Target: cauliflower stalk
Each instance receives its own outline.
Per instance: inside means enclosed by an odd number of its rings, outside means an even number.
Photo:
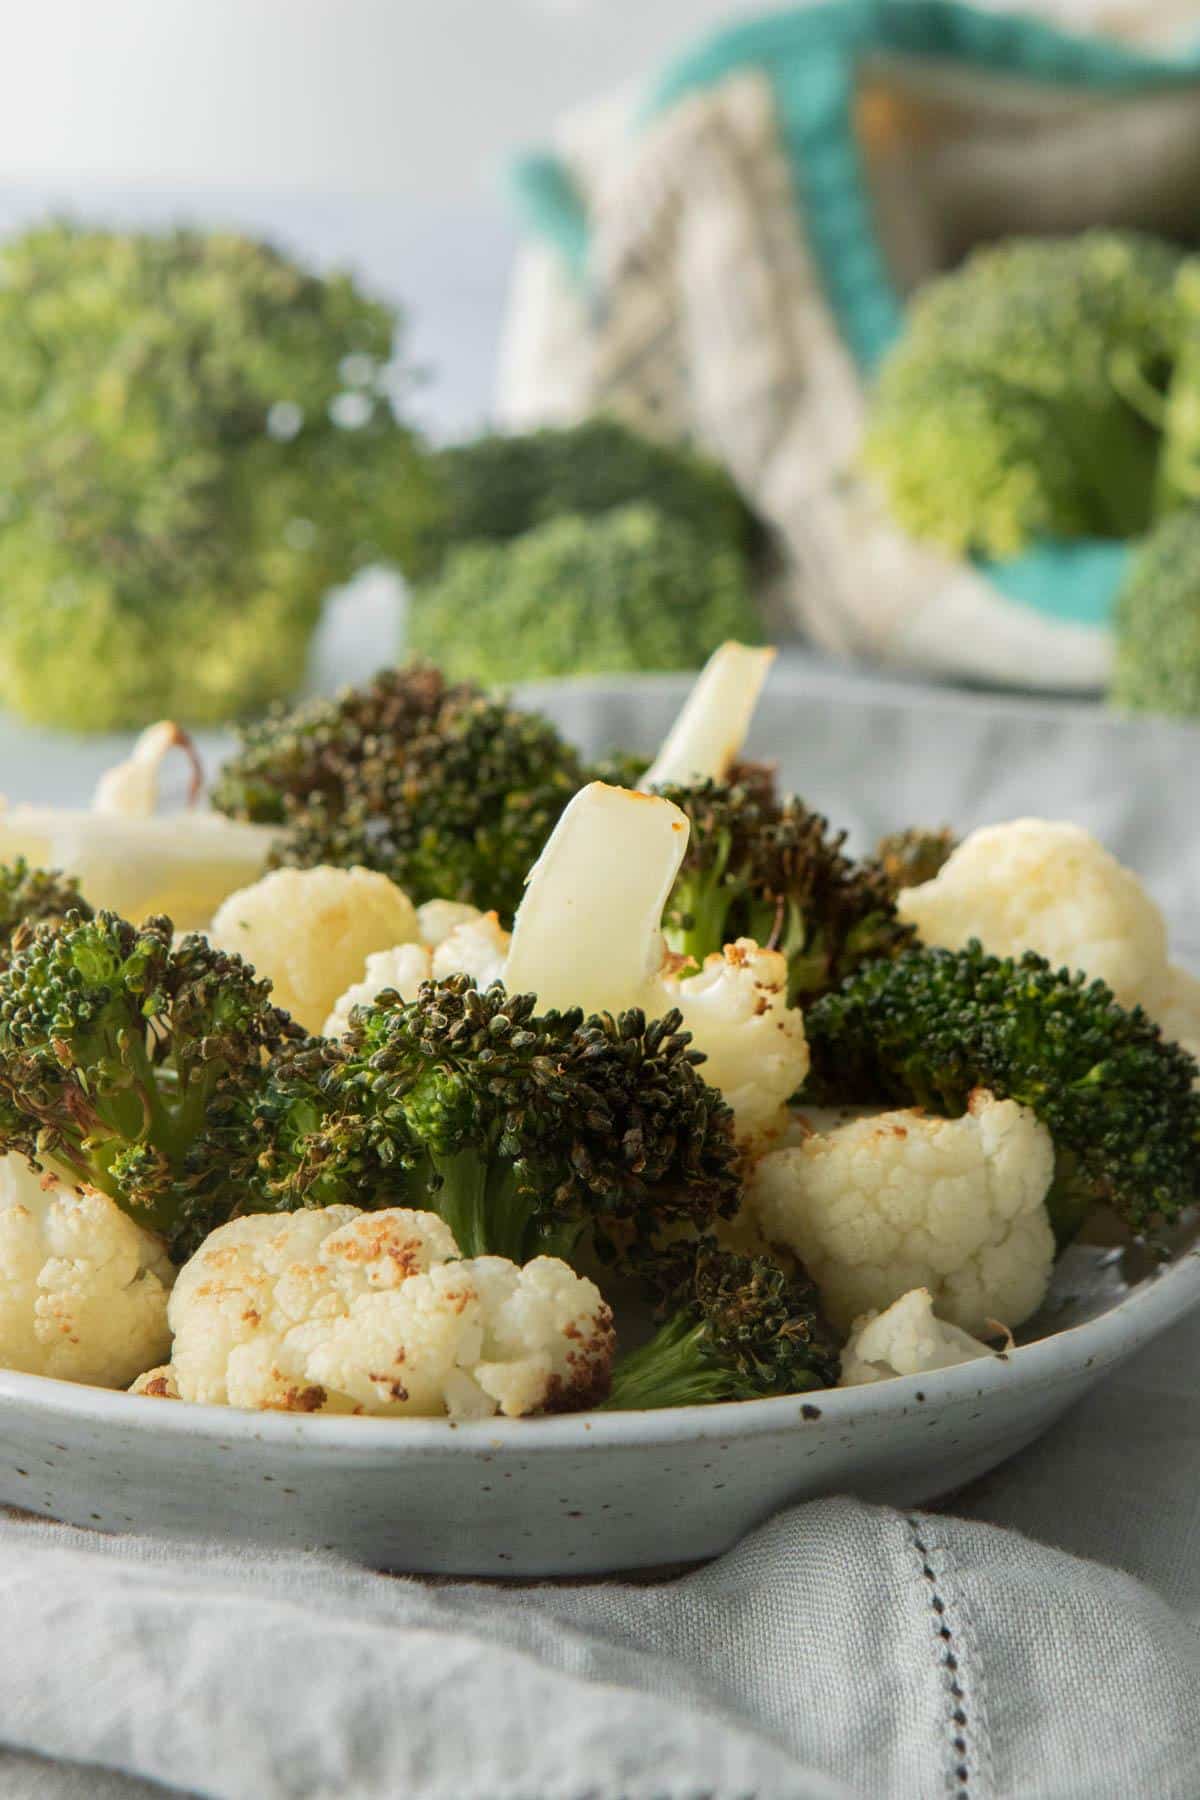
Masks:
[[[170,1341],[166,1312],[174,1271],[158,1238],[141,1229],[107,1197],[93,1190],[75,1192],[33,1172],[19,1155],[0,1157],[0,1367],[103,1387],[122,1388],[166,1354]]]
[[[939,1315],[967,1332],[979,1333],[993,1320],[1015,1327],[1033,1314],[1045,1295],[1056,1248],[1045,1202],[1055,1172],[1051,1135],[1028,1108],[977,1089],[965,1114],[952,1120],[912,1110],[869,1115],[838,1123],[811,1115],[812,1133],[799,1145],[773,1151],[762,1159],[752,1175],[747,1198],[769,1240],[795,1252],[816,1279],[831,1322],[844,1331],[866,1312],[885,1309],[913,1288],[926,1288]]]
[[[168,1313],[174,1341],[170,1364],[141,1377],[134,1389],[141,1394],[251,1409],[473,1419],[581,1409],[596,1404],[608,1391],[614,1339],[611,1314],[595,1285],[555,1258],[539,1257],[521,1268],[495,1255],[462,1260],[449,1228],[434,1214],[397,1208],[367,1214],[347,1205],[274,1217],[238,1218],[215,1231],[180,1272]]]
[[[871,1312],[856,1320],[841,1356],[841,1385],[846,1387],[877,1382],[896,1376],[924,1374],[992,1355],[988,1346],[956,1326],[937,1318],[928,1288],[918,1288],[902,1296],[883,1312]]]

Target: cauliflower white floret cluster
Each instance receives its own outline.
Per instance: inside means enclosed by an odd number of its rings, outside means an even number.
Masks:
[[[758,1149],[765,1149],[788,1128],[787,1103],[802,1085],[809,1071],[809,1053],[801,1010],[787,1005],[788,965],[785,957],[744,938],[707,958],[699,974],[668,977],[663,983],[662,1011],[677,1005],[697,1049],[704,1052],[703,1078],[719,1089],[734,1112],[739,1138]]]
[[[1167,970],[1167,933],[1161,912],[1137,878],[1123,866],[1084,828],[1070,823],[1024,818],[974,831],[954,851],[934,880],[900,892],[897,904],[901,916],[915,926],[924,944],[956,949],[975,937],[989,953],[1006,958],[1033,949],[1056,967],[1066,967],[1105,981],[1123,1006],[1139,1003],[1161,986]]]
[[[871,1312],[855,1321],[841,1357],[841,1386],[864,1385],[897,1376],[923,1374],[992,1355],[988,1346],[955,1325],[944,1322],[934,1314],[932,1297],[926,1287],[908,1292],[882,1312]]]
[[[135,1386],[140,1393],[253,1409],[476,1418],[572,1410],[595,1404],[606,1393],[614,1342],[611,1314],[595,1285],[555,1258],[541,1257],[521,1268],[496,1256],[461,1261],[450,1229],[434,1214],[397,1208],[365,1214],[347,1205],[327,1209],[240,1218],[218,1228],[180,1273],[168,1314],[174,1339],[170,1365],[145,1376]]]
[[[1055,1170],[1050,1135],[1029,1109],[978,1090],[966,1115],[951,1120],[912,1110],[878,1114],[816,1130],[798,1146],[775,1150],[757,1164],[748,1197],[769,1239],[799,1256],[817,1282],[832,1323],[844,1330],[867,1311],[885,1309],[909,1290],[925,1286],[939,1315],[968,1332],[979,1333],[993,1320],[1014,1327],[1032,1315],[1045,1295],[1056,1246],[1044,1202]]]
[[[417,914],[408,897],[384,874],[359,867],[349,869],[322,866],[310,869],[278,869],[227,898],[218,909],[208,935],[216,946],[240,955],[273,983],[275,1001],[309,1032],[319,1032],[347,989],[362,978],[367,956],[418,940]]]
[[[349,1028],[354,1007],[368,1005],[387,989],[395,990],[405,1002],[415,999],[422,982],[431,978],[440,980],[457,973],[469,974],[482,990],[501,978],[510,938],[501,927],[496,912],[485,913],[453,902],[437,901],[418,909],[418,924],[423,926],[432,907],[469,915],[455,920],[443,915],[434,918],[431,929],[442,933],[433,939],[409,943],[367,956],[364,976],[340,996],[322,1031],[325,1037],[341,1037]]]
[[[141,1229],[105,1196],[93,1191],[78,1193],[42,1179],[19,1156],[0,1157],[0,1367],[105,1387],[124,1387],[166,1353],[170,1342],[166,1309],[174,1271],[159,1240]]]

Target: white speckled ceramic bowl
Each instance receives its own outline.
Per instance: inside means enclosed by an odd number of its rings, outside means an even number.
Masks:
[[[373,1566],[411,1572],[523,1576],[595,1573],[707,1559],[785,1502],[840,1491],[906,1504],[928,1501],[984,1473],[1039,1435],[1108,1371],[1200,1302],[1200,1247],[1192,1239],[1159,1271],[1147,1274],[1119,1251],[1073,1250],[1064,1258],[1035,1329],[1046,1333],[1009,1354],[929,1375],[817,1395],[701,1408],[470,1424],[247,1413],[140,1398],[0,1371],[0,1501],[98,1530],[215,1536],[276,1546],[327,1546]]]

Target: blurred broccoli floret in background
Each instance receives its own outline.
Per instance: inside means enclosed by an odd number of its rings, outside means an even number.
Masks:
[[[669,517],[651,505],[633,504],[591,517],[574,514],[555,517],[507,543],[470,543],[452,552],[437,579],[417,589],[410,610],[410,645],[417,654],[438,661],[452,676],[492,683],[571,675],[699,668],[718,644],[730,638],[757,643],[762,634],[740,553],[690,521]]]
[[[1111,695],[1116,704],[1129,710],[1200,716],[1200,506],[1175,513],[1162,522],[1135,554],[1119,596],[1115,621],[1115,647]]]
[[[387,873],[416,904],[437,897],[470,902],[511,917],[519,901],[525,878],[568,800],[590,778],[578,754],[546,719],[489,697],[470,684],[451,684],[432,667],[382,671],[371,683],[272,716],[243,730],[241,748],[221,771],[212,796],[214,806],[238,819],[284,826],[274,862],[300,867],[360,865]]]
[[[130,728],[166,714],[199,723],[253,711],[297,689],[324,594],[370,562],[411,566],[436,507],[426,459],[389,399],[397,319],[389,308],[366,299],[347,276],[315,277],[268,247],[231,234],[106,232],[56,222],[19,235],[0,251],[0,616],[4,642],[0,698],[29,719],[80,729]]]
[[[691,527],[713,545],[749,554],[757,540],[758,524],[727,474],[716,464],[686,447],[658,444],[610,417],[598,416],[577,425],[514,435],[490,434],[440,452],[435,461],[442,491],[442,514],[428,541],[428,559],[433,566],[458,545],[472,541],[504,542],[565,513],[590,517],[633,502],[652,504],[662,515]]]
[[[893,516],[911,534],[955,553],[977,552],[999,558],[1017,555],[1039,537],[1124,539],[1146,531],[1155,508],[1164,400],[1179,340],[1176,280],[1182,254],[1163,242],[1136,233],[1093,231],[1068,239],[1016,239],[976,251],[960,269],[930,282],[912,303],[904,336],[884,364],[875,395],[865,450],[866,465],[880,479]]]

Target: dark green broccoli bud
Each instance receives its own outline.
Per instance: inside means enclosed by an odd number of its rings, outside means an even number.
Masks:
[[[200,723],[255,711],[299,688],[323,597],[360,568],[383,561],[407,566],[437,504],[425,455],[392,406],[397,316],[342,275],[318,278],[269,247],[232,234],[110,232],[54,222],[8,240],[0,257],[0,488],[5,498],[0,550],[1,697],[30,720],[79,729],[135,728],[163,715]]]
[[[414,591],[409,620],[409,645],[416,654],[439,662],[452,676],[494,684],[568,675],[695,669],[726,639],[761,642],[762,629],[740,556],[691,524],[673,519],[640,502],[595,516],[563,515],[504,543],[469,542],[451,552],[438,578]]]
[[[32,868],[24,857],[17,857],[12,863],[0,865],[0,970],[7,967],[15,951],[23,947],[39,923],[61,924],[69,913],[88,920],[94,912],[81,895],[77,879],[61,872]]]
[[[488,697],[470,684],[450,685],[436,669],[417,666],[381,672],[370,684],[271,717],[243,731],[241,749],[224,767],[214,788],[213,805],[237,818],[285,825],[274,861],[298,867],[361,864],[389,875],[417,904],[438,896],[476,904],[510,918],[519,903],[525,878],[567,802],[588,777],[581,759],[547,719]]]
[[[1119,595],[1115,619],[1115,651],[1110,698],[1123,709],[1193,717],[1200,716],[1200,507],[1192,507],[1164,519],[1135,552]]]
[[[480,994],[466,976],[422,984],[417,1000],[406,1004],[389,992],[356,1013],[349,1036],[328,1050],[327,1090],[336,1106],[366,1121],[366,1147],[385,1169],[407,1171],[408,1204],[440,1212],[465,1255],[500,1254],[522,1263],[538,1253],[570,1255],[589,1226],[603,1255],[651,1278],[666,1239],[685,1228],[695,1232],[737,1208],[741,1175],[729,1107],[702,1079],[678,1012],[650,1022],[638,1011],[585,1018],[580,1010],[537,1015],[533,995],[508,995],[499,984]]]
[[[952,551],[1011,558],[1039,537],[1124,539],[1147,530],[1155,506],[1162,409],[1180,334],[1174,284],[1181,253],[1162,242],[1132,233],[1094,231],[1063,239],[1018,239],[976,250],[959,269],[931,281],[912,302],[904,335],[882,366],[864,451],[867,467],[881,479],[892,514],[906,530]]]
[[[821,1103],[896,1102],[955,1116],[965,1111],[972,1090],[981,1087],[1030,1107],[1051,1133],[1057,1154],[1056,1182],[1048,1203],[1059,1239],[1070,1238],[1093,1206],[1109,1205],[1136,1229],[1169,1220],[1200,1197],[1200,1095],[1193,1088],[1198,1066],[1184,1050],[1168,1042],[1142,1010],[1120,1008],[1106,984],[1055,968],[1031,951],[1014,960],[989,956],[976,941],[961,950],[918,949],[864,968],[805,1015],[813,1064],[807,1091]]]
[[[773,1397],[837,1385],[840,1369],[838,1340],[822,1314],[817,1288],[802,1270],[789,1274],[766,1258],[737,1255],[703,1243],[695,1254],[691,1278],[671,1315],[652,1340],[617,1364],[605,1410],[632,1410]]]
[[[610,417],[597,416],[573,426],[542,429],[529,434],[490,434],[438,452],[436,468],[444,496],[441,516],[428,539],[430,565],[436,567],[453,548],[467,542],[506,542],[563,515],[590,517],[636,502],[651,504],[663,517],[692,528],[710,546],[744,556],[756,548],[760,528],[732,481],[721,467],[685,446],[659,444]]]
[[[658,790],[686,812],[692,826],[687,852],[667,907],[664,930],[670,948],[699,962],[743,935],[782,951],[789,963],[789,1000],[806,1002],[832,988],[866,961],[895,955],[916,940],[914,930],[898,918],[889,880],[877,862],[856,862],[844,853],[845,832],[832,832],[826,819],[793,797],[779,798],[770,771],[748,765],[735,769],[733,786],[709,782],[693,787],[666,786]]]
[[[957,837],[947,828],[936,829],[913,827],[885,835],[876,846],[875,859],[882,868],[893,893],[931,881],[938,875],[957,846]]]
[[[238,1199],[202,1147],[211,1120],[236,1092],[259,1085],[265,1054],[300,1032],[270,1000],[270,986],[237,957],[220,952],[199,936],[188,936],[174,948],[171,921],[153,917],[137,928],[103,911],[90,920],[71,913],[61,926],[41,925],[0,976],[0,1151],[21,1153],[32,1163],[105,1192],[141,1224],[172,1239],[180,1227],[209,1229],[233,1211]]]

